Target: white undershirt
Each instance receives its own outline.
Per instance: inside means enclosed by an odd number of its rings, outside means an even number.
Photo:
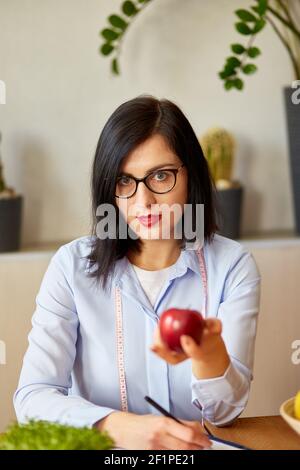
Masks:
[[[156,270],[154,271],[142,269],[132,264],[133,267],[136,273],[140,283],[151,303],[154,306],[156,300],[168,276],[168,273],[172,266],[169,266],[160,270]]]

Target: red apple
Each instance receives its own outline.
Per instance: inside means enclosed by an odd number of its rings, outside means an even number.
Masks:
[[[159,325],[160,333],[162,341],[172,350],[178,352],[183,352],[180,341],[180,336],[185,335],[191,336],[200,345],[205,322],[200,312],[195,310],[172,308],[163,312],[160,318]]]

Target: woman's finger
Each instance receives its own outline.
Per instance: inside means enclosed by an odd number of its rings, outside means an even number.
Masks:
[[[184,352],[182,353],[171,350],[164,344],[162,340],[160,334],[159,329],[157,326],[154,332],[154,342],[150,348],[152,352],[156,353],[157,355],[168,362],[172,364],[177,364],[188,358]]]
[[[207,432],[200,422],[196,421],[198,422],[193,421],[183,420],[181,418],[181,422],[189,427],[195,428],[193,427],[196,426],[200,431],[202,433],[207,435]]]
[[[204,333],[209,334],[221,334],[222,330],[222,324],[220,320],[216,318],[210,318],[205,321],[205,328]]]
[[[205,448],[206,446],[198,444],[191,443],[177,438],[170,434],[164,434],[161,438],[161,440],[162,446],[169,450],[197,450]]]
[[[184,354],[174,352],[176,351],[171,351],[165,348],[157,346],[158,345],[154,345],[150,347],[151,351],[155,353],[160,357],[168,362],[172,364],[176,364],[186,359],[186,355]]]
[[[199,346],[193,338],[187,335],[182,335],[180,338],[180,340],[182,348],[186,354],[187,355],[190,357],[192,357],[197,353],[199,352]]]
[[[186,443],[195,445],[202,448],[206,447],[210,447],[211,443],[206,433],[203,433],[200,424],[195,422],[191,422],[189,426],[184,424],[178,423],[170,418],[166,420],[166,428],[167,432],[178,439],[186,442]]]
[[[156,327],[154,331],[153,339],[153,343],[159,346],[163,346],[163,344],[160,334],[159,327]]]

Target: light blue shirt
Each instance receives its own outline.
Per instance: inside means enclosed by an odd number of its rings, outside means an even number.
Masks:
[[[141,286],[133,267],[126,256],[117,261],[111,284],[120,286],[122,298],[126,380],[129,412],[140,414],[160,414],[143,399],[147,394],[178,418],[189,420],[200,420],[202,416],[213,424],[220,425],[231,422],[244,410],[248,399],[253,367],[254,347],[259,306],[261,277],[252,255],[239,243],[216,234],[211,244],[205,243],[204,251],[208,280],[208,294],[207,317],[219,317],[223,325],[223,338],[232,361],[223,376],[199,381],[193,376],[189,359],[177,365],[170,365],[150,350],[156,325],[162,312],[171,307],[196,309],[201,312],[203,305],[203,288],[197,254],[191,250],[182,250],[175,264],[171,266],[168,277],[153,307]],[[25,355],[18,388],[13,399],[19,422],[24,422],[29,419],[40,419],[78,426],[90,426],[115,410],[121,410],[116,348],[114,290],[106,292],[87,276],[91,267],[85,258],[89,252],[91,238],[87,236],[75,240],[60,247],[52,258],[42,281],[36,300],[36,309],[33,316],[28,349]]]

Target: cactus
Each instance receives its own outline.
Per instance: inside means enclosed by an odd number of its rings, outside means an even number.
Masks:
[[[229,132],[224,129],[215,127],[210,129],[199,139],[205,156],[208,162],[211,174],[214,181],[217,186],[220,181],[225,181],[229,184],[232,180],[232,174],[234,161],[235,147],[236,147],[234,138]]]

